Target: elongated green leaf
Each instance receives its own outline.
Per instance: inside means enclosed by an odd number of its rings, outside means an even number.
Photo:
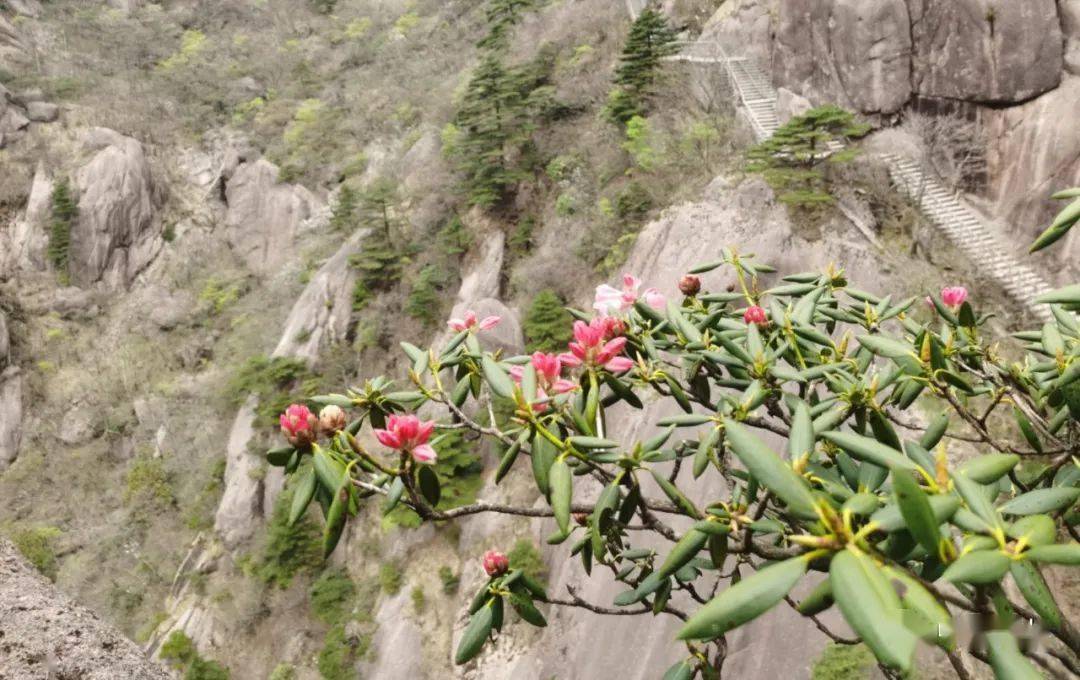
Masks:
[[[293,494],[288,521],[288,526],[293,526],[305,512],[314,496],[317,487],[315,473],[313,468],[307,468],[300,477],[299,481],[293,491]]]
[[[1047,515],[1037,514],[1022,517],[1007,528],[1008,535],[1022,541],[1029,546],[1052,545],[1056,537],[1056,525],[1052,518]]]
[[[810,616],[815,615],[831,607],[834,602],[831,583],[829,579],[825,578],[798,604],[797,611],[805,616]]]
[[[955,645],[953,620],[946,607],[939,602],[921,583],[900,569],[885,566],[884,573],[892,580],[899,581],[902,585],[903,594],[901,598],[904,609],[903,619],[906,627],[923,639],[951,650]]]
[[[1044,680],[1044,676],[1035,667],[1021,652],[1016,638],[1009,631],[989,631],[985,635],[991,663],[995,676],[999,680]]]
[[[332,492],[340,488],[345,469],[344,465],[337,460],[331,457],[329,453],[321,447],[316,444],[313,448],[313,467],[320,483],[323,487]]]
[[[805,481],[760,439],[745,427],[730,419],[724,421],[726,437],[731,449],[758,481],[767,488],[779,499],[784,502],[793,514],[804,519],[817,519],[817,514],[813,497]]]
[[[657,469],[650,469],[650,472],[667,497],[686,514],[697,519],[701,519],[701,515],[694,504],[674,485],[662,474]]]
[[[1020,457],[1014,454],[993,453],[981,455],[968,461],[956,470],[979,484],[992,484],[1008,473],[1019,463]]]
[[[455,664],[460,665],[466,663],[478,655],[491,632],[494,621],[494,611],[491,600],[474,613],[462,635],[455,656]]]
[[[551,467],[549,475],[551,492],[551,505],[558,525],[563,535],[569,534],[570,511],[572,495],[572,472],[566,461],[560,457],[555,460]]]
[[[694,672],[694,667],[688,660],[683,660],[676,663],[667,669],[664,674],[662,680],[690,680]]]
[[[928,498],[911,472],[904,470],[894,469],[892,473],[893,485],[901,513],[908,529],[912,535],[932,557],[937,555],[941,536],[939,526]]]
[[[383,506],[383,514],[391,512],[397,505],[400,501],[404,492],[405,488],[403,481],[400,477],[395,477],[389,487],[386,500]]]
[[[1012,560],[1010,567],[1010,572],[1018,588],[1032,608],[1040,616],[1045,627],[1056,632],[1061,629],[1062,619],[1062,614],[1051,592],[1037,566],[1029,560]]]
[[[1080,566],[1080,543],[1073,542],[1068,544],[1048,545],[1033,547],[1024,554],[1029,558],[1043,563],[1073,566]]]
[[[670,416],[659,420],[657,424],[661,426],[685,427],[701,425],[709,422],[712,420],[711,416],[694,414]]]
[[[522,619],[534,626],[541,627],[546,627],[547,621],[540,611],[536,608],[531,598],[519,592],[512,592],[509,597],[510,604]]]
[[[343,484],[333,495],[333,499],[327,512],[322,545],[324,558],[328,557],[335,549],[344,528],[349,498],[348,491]]]
[[[503,454],[495,476],[495,483],[498,484],[502,480],[512,467],[520,453],[522,445],[522,439],[520,438],[509,446]]]
[[[891,533],[905,528],[905,521],[898,504],[884,506],[871,516],[871,520],[883,531]],[[940,524],[951,519],[959,507],[960,499],[952,495],[932,495],[927,499],[934,514],[935,521]]]
[[[543,437],[538,435],[533,441],[531,457],[531,462],[535,480],[539,491],[545,496],[550,495],[550,488],[549,473],[556,456],[556,451],[553,444]]]
[[[970,511],[992,528],[1000,528],[1002,524],[1000,516],[988,499],[980,485],[963,474],[954,474],[952,478],[957,491],[967,505]]]
[[[618,446],[617,442],[603,438],[586,436],[574,436],[569,438],[569,442],[576,448],[581,449],[609,449]]]
[[[813,422],[808,404],[799,399],[794,410],[788,444],[788,452],[791,460],[795,460],[813,450],[815,438]]]
[[[846,451],[854,458],[868,462],[887,469],[896,468],[913,470],[917,467],[914,462],[895,449],[871,438],[851,432],[826,432],[822,436]]]
[[[514,385],[509,376],[495,360],[486,354],[482,356],[481,363],[482,370],[486,381],[494,394],[500,397],[509,398],[513,397]]]
[[[1058,289],[1042,295],[1036,298],[1035,302],[1043,304],[1076,304],[1080,303],[1080,284],[1073,284],[1068,286]]]
[[[859,336],[857,339],[860,345],[875,354],[888,358],[904,358],[916,356],[914,348],[908,344],[882,336],[869,335],[867,336]]]
[[[945,571],[942,578],[953,583],[988,584],[999,581],[1009,569],[1011,560],[1008,556],[997,550],[976,550],[963,555],[949,566]]]
[[[931,421],[919,441],[919,445],[928,450],[933,449],[940,441],[947,430],[949,423],[949,417],[946,412],[942,412]]]
[[[1016,497],[1001,506],[1000,511],[1007,514],[1022,515],[1049,513],[1071,506],[1080,498],[1080,488],[1070,487],[1056,487],[1031,491]]]
[[[295,447],[288,446],[271,449],[267,451],[266,455],[267,461],[270,465],[280,467],[286,465],[296,451]]]
[[[692,528],[686,532],[674,546],[657,572],[659,579],[672,575],[697,555],[706,544],[709,534]]]
[[[803,576],[807,568],[807,560],[800,556],[770,566],[730,586],[693,614],[676,636],[681,640],[704,640],[713,639],[754,619],[780,602]]]
[[[420,466],[418,473],[418,480],[421,493],[431,506],[437,506],[441,497],[441,486],[437,475],[431,466]]]
[[[866,643],[881,663],[906,673],[910,669],[917,642],[916,636],[902,625],[900,608],[883,591],[880,583],[884,578],[879,572],[879,567],[866,555],[847,549],[836,554],[831,561],[829,574],[834,597],[845,619],[852,628]]]

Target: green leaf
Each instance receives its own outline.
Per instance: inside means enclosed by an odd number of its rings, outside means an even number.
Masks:
[[[939,602],[920,582],[900,569],[886,566],[884,570],[885,575],[892,580],[899,581],[902,585],[903,594],[901,599],[904,609],[903,619],[906,627],[916,633],[921,638],[950,650],[955,646],[953,620],[946,607]]]
[[[754,619],[780,602],[790,591],[806,572],[807,562],[806,557],[800,556],[767,567],[727,588],[692,615],[676,636],[681,640],[711,640]]]
[[[660,419],[657,424],[661,426],[686,427],[701,425],[711,421],[713,417],[705,415],[688,414],[686,415],[680,415],[672,416]]]
[[[349,498],[348,489],[343,485],[349,483],[345,480],[342,486],[334,492],[333,499],[326,515],[326,523],[324,530],[322,546],[324,559],[334,551],[342,533],[344,527]]]
[[[659,578],[664,578],[673,574],[695,557],[706,544],[709,534],[692,528],[685,533],[673,547],[662,565],[656,572]]]
[[[523,434],[521,438],[512,443],[503,454],[495,476],[495,483],[498,484],[502,480],[512,467],[520,453],[522,445],[522,439],[527,435]]]
[[[799,399],[794,410],[788,445],[788,451],[790,460],[796,460],[814,449],[815,436],[812,418],[807,404]]]
[[[1035,303],[1046,304],[1065,304],[1069,305],[1080,304],[1080,284],[1073,284],[1047,293],[1040,296],[1035,299]]]
[[[913,475],[910,471],[894,469],[892,475],[894,490],[902,516],[909,531],[930,556],[938,555],[941,532],[933,510],[926,495]]]
[[[395,477],[389,487],[386,500],[383,506],[383,513],[385,514],[390,512],[395,508],[402,498],[405,488],[403,480],[399,477]]]
[[[696,519],[701,519],[701,515],[694,504],[673,484],[662,474],[657,469],[650,469],[650,472],[657,483],[672,502],[685,514]]]
[[[437,506],[441,497],[441,489],[438,477],[434,470],[429,466],[420,466],[418,473],[418,480],[421,493],[432,507]]]
[[[817,519],[814,499],[805,481],[760,439],[746,428],[732,420],[725,419],[724,424],[727,441],[731,449],[758,481],[767,488],[779,499],[784,502],[792,513],[800,518],[812,520]]]
[[[987,584],[999,581],[1009,569],[1011,558],[998,550],[978,550],[964,554],[947,568],[941,577],[947,581],[954,583]]]
[[[946,412],[942,412],[932,420],[919,441],[919,445],[923,448],[927,450],[933,449],[940,441],[944,435],[949,425],[949,417]]]
[[[290,510],[288,521],[288,526],[293,526],[305,512],[314,496],[317,487],[314,469],[309,467],[302,474],[294,490]]]
[[[867,336],[859,336],[857,339],[860,344],[872,353],[888,358],[909,358],[917,356],[913,347],[909,344],[881,336],[869,335]]]
[[[1027,660],[1021,652],[1015,637],[1009,631],[989,631],[984,634],[989,651],[990,660],[996,679],[1001,680],[1043,680],[1044,676],[1039,672],[1031,662]]]
[[[296,451],[295,447],[288,446],[268,450],[266,454],[267,461],[270,465],[280,467],[286,465]]]
[[[1009,526],[1007,531],[1008,535],[1018,540],[1022,540],[1029,546],[1049,545],[1054,543],[1056,536],[1056,526],[1054,520],[1047,515],[1037,514],[1023,517]]]
[[[549,473],[556,456],[556,451],[553,444],[544,437],[537,435],[533,442],[531,454],[531,461],[533,473],[539,491],[545,496],[550,495],[550,486]]]
[[[1062,614],[1054,599],[1052,594],[1038,568],[1034,563],[1028,560],[1013,560],[1010,565],[1010,572],[1018,588],[1032,608],[1040,616],[1045,627],[1054,631],[1061,630]]]
[[[973,513],[990,527],[995,528],[1001,528],[1001,518],[983,491],[983,487],[963,474],[953,474],[952,478],[957,491],[965,502],[969,510]]]
[[[1072,566],[1080,566],[1080,543],[1073,542],[1066,544],[1036,546],[1023,553],[1030,559],[1045,563]]]
[[[521,593],[513,592],[509,595],[510,604],[522,619],[534,626],[541,627],[546,627],[547,622],[544,616],[535,606],[531,598]]]
[[[898,505],[888,505],[875,512],[871,517],[871,521],[878,525],[880,530],[890,533],[906,528],[905,520]],[[960,504],[960,499],[952,495],[932,495],[927,499],[934,514],[935,521],[940,524],[952,518]]]
[[[994,483],[1007,474],[1020,462],[1020,456],[1013,454],[992,453],[981,455],[968,461],[957,468],[958,472],[978,483],[986,485]]]
[[[494,623],[493,598],[473,614],[463,633],[455,655],[455,665],[461,665],[468,662],[478,655],[491,632]]]
[[[797,606],[797,611],[805,616],[810,616],[818,614],[832,606],[834,602],[830,580],[827,578],[821,581]]]
[[[617,442],[599,437],[579,436],[574,436],[569,438],[569,442],[575,447],[579,449],[610,449],[618,446]]]
[[[569,531],[570,512],[572,495],[572,472],[566,461],[560,457],[555,460],[551,467],[549,474],[551,493],[551,505],[558,525],[563,535],[567,535]]]
[[[895,449],[868,437],[851,432],[826,432],[822,436],[846,451],[854,458],[868,462],[887,469],[898,468],[909,470],[913,470],[917,467],[914,462]]]
[[[514,387],[513,382],[509,376],[497,362],[490,355],[484,354],[481,359],[482,370],[486,381],[494,394],[500,397],[508,399],[513,397]]]
[[[1056,487],[1031,491],[1016,497],[1001,506],[1000,511],[1007,514],[1026,515],[1049,513],[1068,507],[1075,503],[1080,496],[1080,488],[1070,487]]]
[[[345,466],[333,457],[322,447],[315,445],[313,449],[313,467],[320,483],[323,487],[332,492],[340,488],[345,471]]]
[[[687,660],[683,660],[676,663],[667,669],[663,675],[662,680],[691,680],[695,670],[693,665]]]
[[[836,554],[831,561],[829,574],[834,597],[845,619],[855,632],[861,637],[883,664],[907,673],[910,668],[918,639],[900,621],[899,603],[894,591],[890,599],[884,589],[892,589],[877,565],[865,554],[853,552],[850,548]]]

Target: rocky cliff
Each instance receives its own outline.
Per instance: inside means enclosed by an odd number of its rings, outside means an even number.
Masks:
[[[979,121],[990,161],[985,193],[992,202],[992,216],[1005,222],[1019,246],[1041,231],[1059,206],[1048,199],[1053,191],[1080,184],[1080,131],[1071,121],[1080,82],[1080,4],[1076,0],[1016,2],[913,0],[739,0],[724,4],[703,35],[722,41],[729,53],[751,56],[770,66],[774,83],[816,104],[835,103],[867,115],[883,126],[901,121],[905,111],[916,109],[973,117]],[[1075,235],[1070,245],[1056,252],[1046,267],[1052,271],[1075,264],[1078,244]]]

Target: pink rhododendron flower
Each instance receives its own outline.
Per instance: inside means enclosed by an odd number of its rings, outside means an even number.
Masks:
[[[489,577],[496,577],[505,574],[509,569],[509,562],[507,556],[502,552],[495,550],[488,550],[483,556],[482,562],[483,568]]]
[[[966,288],[962,286],[944,287],[941,292],[941,298],[944,304],[952,308],[960,307],[968,297],[968,292]]]
[[[761,306],[753,305],[745,309],[743,317],[745,323],[750,324],[764,325],[768,323],[765,311]]]
[[[374,433],[379,442],[390,448],[409,453],[418,463],[434,463],[437,458],[436,451],[427,443],[435,427],[435,421],[420,421],[416,415],[392,415],[388,417],[386,429],[375,429]]]
[[[563,362],[559,355],[536,352],[532,355],[531,362],[535,370],[537,381],[537,401],[534,405],[534,410],[542,412],[546,409],[546,401],[551,394],[561,394],[577,389],[578,385],[572,381],[561,377]],[[523,366],[515,365],[510,368],[511,377],[520,385],[525,371]]]
[[[649,288],[639,295],[641,281],[630,274],[624,274],[622,291],[606,284],[597,287],[593,306],[601,316],[611,316],[618,314],[626,313],[640,297],[648,305],[655,308],[662,308],[665,304],[665,297],[655,288]]]
[[[282,433],[292,446],[303,447],[308,446],[316,441],[318,420],[315,415],[303,404],[292,404],[278,417]]]
[[[573,325],[574,341],[569,343],[570,352],[561,354],[558,357],[565,366],[578,366],[584,364],[593,367],[601,367],[613,373],[619,373],[630,369],[634,362],[628,357],[620,356],[627,342],[626,337],[616,337],[609,340],[606,336],[609,327],[603,318],[597,317],[587,324],[582,321],[575,321]]]
[[[458,332],[468,330],[476,329],[480,331],[485,331],[495,327],[502,319],[498,316],[489,316],[479,320],[475,312],[469,310],[464,314],[464,318],[452,318],[446,323],[451,329]]]

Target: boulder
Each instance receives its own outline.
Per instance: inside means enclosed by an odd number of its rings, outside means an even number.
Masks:
[[[113,289],[127,287],[137,275],[153,261],[163,245],[161,220],[158,212],[160,196],[153,180],[149,161],[141,144],[137,141],[108,129],[99,128],[89,131],[83,138],[84,147],[94,154],[76,173],[75,182],[78,198],[78,217],[72,229],[69,262],[69,272],[74,283],[85,286],[101,281]]]
[[[1062,29],[1066,40],[1064,60],[1066,70],[1073,75],[1080,75],[1080,0],[1060,0],[1058,6],[1061,17]]]
[[[30,119],[26,116],[26,111],[13,95],[0,83],[0,148],[4,147],[9,141],[19,137],[30,123]],[[0,23],[0,44],[2,44],[3,37],[3,27]]]
[[[138,678],[142,680],[169,680],[169,672],[145,657],[139,648],[89,610],[77,605],[28,564],[10,542],[0,538],[0,640],[0,667],[5,678],[76,678],[83,680],[113,680],[119,678]]]
[[[1064,44],[1056,0],[1025,0],[1021,2],[994,2],[987,0],[907,0],[911,18],[911,33],[913,40],[913,88],[919,96],[945,98],[997,104],[1023,102],[1058,86],[1062,75]]]
[[[53,183],[51,177],[45,170],[43,165],[39,163],[33,179],[26,207],[22,214],[18,215],[7,230],[0,227],[0,274],[17,270],[40,271],[46,269],[47,227],[50,217]]]
[[[101,429],[95,411],[85,407],[75,407],[67,412],[61,420],[58,426],[57,436],[60,441],[70,446],[76,446],[88,442],[97,436]]]
[[[815,103],[835,103],[866,113],[894,113],[904,106],[911,93],[910,65],[912,49],[908,10],[903,0],[809,0],[805,2],[782,2],[778,9],[773,58],[773,70],[776,83],[808,97]]]
[[[55,121],[59,116],[59,108],[57,104],[40,101],[31,101],[26,106],[26,115],[29,121],[46,123]]]
[[[0,308],[0,370],[4,369],[10,361],[10,341],[6,313]]]
[[[322,205],[312,193],[303,187],[278,182],[278,167],[263,158],[254,162],[240,164],[227,179],[225,197],[228,208],[226,216],[226,233],[230,245],[252,271],[265,275],[270,274],[286,263],[294,259],[294,240],[309,219],[319,211]]]
[[[778,87],[777,92],[776,109],[779,122],[783,125],[795,117],[805,113],[813,107],[808,99],[783,87]]]
[[[702,35],[704,39],[717,41],[727,50],[730,56],[745,56],[754,59],[763,64],[768,64],[772,57],[773,25],[774,17],[779,10],[780,0],[730,0],[721,4],[704,28]]]

